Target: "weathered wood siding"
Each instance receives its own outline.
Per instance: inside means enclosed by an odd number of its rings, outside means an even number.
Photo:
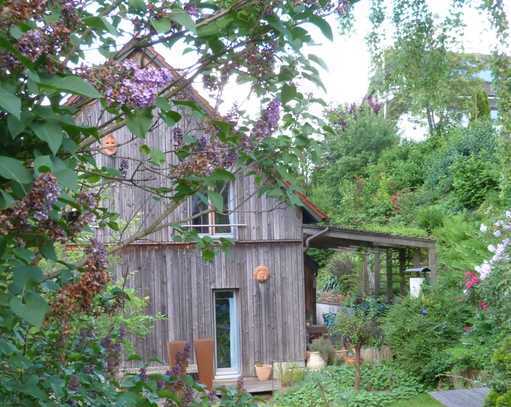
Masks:
[[[148,337],[137,342],[137,349],[147,362],[154,357],[166,361],[166,343],[173,339],[191,341],[196,338],[214,335],[213,289],[238,289],[239,307],[242,375],[255,375],[254,362],[291,361],[303,361],[305,349],[305,316],[304,271],[302,241],[302,212],[274,199],[257,196],[255,178],[238,174],[234,184],[234,223],[243,225],[234,229],[235,246],[227,252],[218,254],[212,264],[205,263],[196,249],[172,243],[172,227],[166,227],[127,247],[121,252],[120,261],[115,270],[117,276],[129,274],[128,284],[140,294],[150,298],[149,314],[165,314],[167,319],[157,322],[154,330]],[[173,129],[161,122],[155,123],[145,140],[135,138],[125,126],[114,133],[119,146],[115,156],[110,157],[100,153],[98,144],[92,147],[96,162],[103,167],[120,169],[122,161],[127,162],[127,172],[122,182],[104,188],[102,205],[119,214],[120,218],[131,225],[120,237],[106,230],[98,230],[98,237],[104,241],[123,240],[133,233],[153,223],[168,205],[168,201],[154,199],[144,188],[148,186],[171,187],[170,172],[178,160],[174,152],[175,142]],[[103,112],[98,104],[90,104],[83,107],[77,119],[82,123],[98,126],[111,118]],[[189,111],[179,109],[182,116],[179,126],[184,132],[198,136],[207,131],[203,122]],[[166,154],[167,162],[163,168],[152,168],[147,159],[139,150],[143,143]],[[187,200],[165,219],[167,224],[183,224],[191,214],[191,200]],[[272,275],[266,284],[258,284],[253,277],[253,272],[258,265],[267,265]],[[129,183],[132,178],[137,179],[138,188]]]
[[[303,255],[301,243],[283,243],[237,244],[227,252],[219,254],[212,263],[205,263],[196,249],[165,245],[130,246],[123,251],[121,263],[117,267],[117,273],[131,273],[127,284],[151,299],[148,312],[152,314],[161,313],[167,316],[166,320],[158,321],[152,333],[144,339],[136,342],[137,349],[147,362],[154,356],[167,362],[166,343],[170,340],[181,340],[192,341],[197,338],[207,336],[214,337],[214,326],[213,289],[238,289],[242,375],[255,375],[254,366],[256,361],[270,362],[277,361],[303,361],[305,349],[305,313]],[[256,283],[252,274],[255,268],[262,264],[269,266],[271,278],[264,284]]]
[[[245,225],[237,228],[234,232],[237,240],[294,240],[302,238],[301,221],[301,209],[293,208],[275,199],[257,195],[256,183],[253,177],[240,175],[234,181],[234,223]],[[125,235],[146,227],[152,223],[168,205],[169,201],[153,199],[151,193],[135,187],[127,181],[105,189],[103,205],[119,214],[122,219],[130,221],[132,226],[126,231]],[[147,162],[147,158],[140,151],[140,146],[146,144],[163,152],[171,152],[175,146],[173,131],[161,121],[144,140],[135,138],[125,126],[114,133],[119,145],[117,155],[109,157],[99,152],[95,154],[96,161],[100,166],[119,169],[122,160],[126,160],[128,164],[126,180],[131,178],[140,160]],[[141,180],[137,184],[143,186],[171,186],[169,179],[148,169],[143,171],[138,170],[135,178]],[[167,219],[167,224],[191,224],[183,221],[191,216],[191,200],[188,200],[176,209]],[[96,103],[85,107],[80,114],[79,121],[91,124],[105,121]],[[183,118],[179,123],[184,132],[196,133],[201,131],[201,124],[186,111],[181,111]],[[172,240],[172,228],[168,227],[146,236],[145,240],[155,242],[167,242]],[[166,166],[157,170],[169,174],[172,166],[179,163],[174,153],[168,153]],[[111,239],[110,232],[106,229],[99,232],[99,236],[104,242]]]

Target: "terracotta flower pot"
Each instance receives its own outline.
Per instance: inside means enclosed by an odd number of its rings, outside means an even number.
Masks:
[[[326,366],[326,364],[325,360],[321,357],[320,352],[312,351],[311,350],[307,366],[311,371],[316,371],[320,370]]]
[[[347,351],[346,349],[342,349],[340,350],[336,350],[336,355],[339,360],[344,361],[346,357],[347,353]]]
[[[346,364],[351,365],[355,365],[356,363],[356,357],[354,356],[345,356],[344,360]]]
[[[256,374],[256,375],[259,381],[265,381],[270,380],[272,373],[272,365],[270,364],[258,364],[255,366]]]
[[[200,383],[205,385],[209,390],[213,390],[214,370],[214,342],[213,338],[197,338],[194,342],[199,380]]]

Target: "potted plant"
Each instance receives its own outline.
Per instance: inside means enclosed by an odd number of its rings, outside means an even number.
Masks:
[[[272,365],[270,364],[265,364],[257,361],[255,365],[256,375],[259,381],[265,381],[270,380],[270,379],[272,375]]]
[[[310,346],[310,350],[314,352],[318,352],[325,363],[325,364],[330,365],[335,363],[336,356],[335,349],[329,338],[321,337],[313,340]]]

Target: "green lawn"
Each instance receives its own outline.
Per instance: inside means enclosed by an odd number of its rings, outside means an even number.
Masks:
[[[423,394],[419,396],[412,399],[405,400],[396,402],[390,405],[389,407],[443,407],[443,405],[435,400],[428,394]]]

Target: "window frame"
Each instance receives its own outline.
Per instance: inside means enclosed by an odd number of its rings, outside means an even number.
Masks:
[[[208,228],[208,232],[198,232],[199,237],[203,237],[208,236],[212,238],[235,238],[236,234],[235,230],[236,226],[235,214],[233,209],[235,204],[234,187],[234,182],[229,182],[223,185],[228,189],[227,209],[226,207],[228,213],[229,223],[227,224],[216,224],[216,217],[217,213],[208,196],[208,210],[207,217],[208,221],[207,225],[198,224],[194,224],[192,218],[189,227],[195,230],[204,228]],[[217,232],[216,228],[227,227],[231,228],[229,232]],[[191,198],[190,212],[192,217],[194,216],[193,209],[194,211],[193,204],[194,195]]]

